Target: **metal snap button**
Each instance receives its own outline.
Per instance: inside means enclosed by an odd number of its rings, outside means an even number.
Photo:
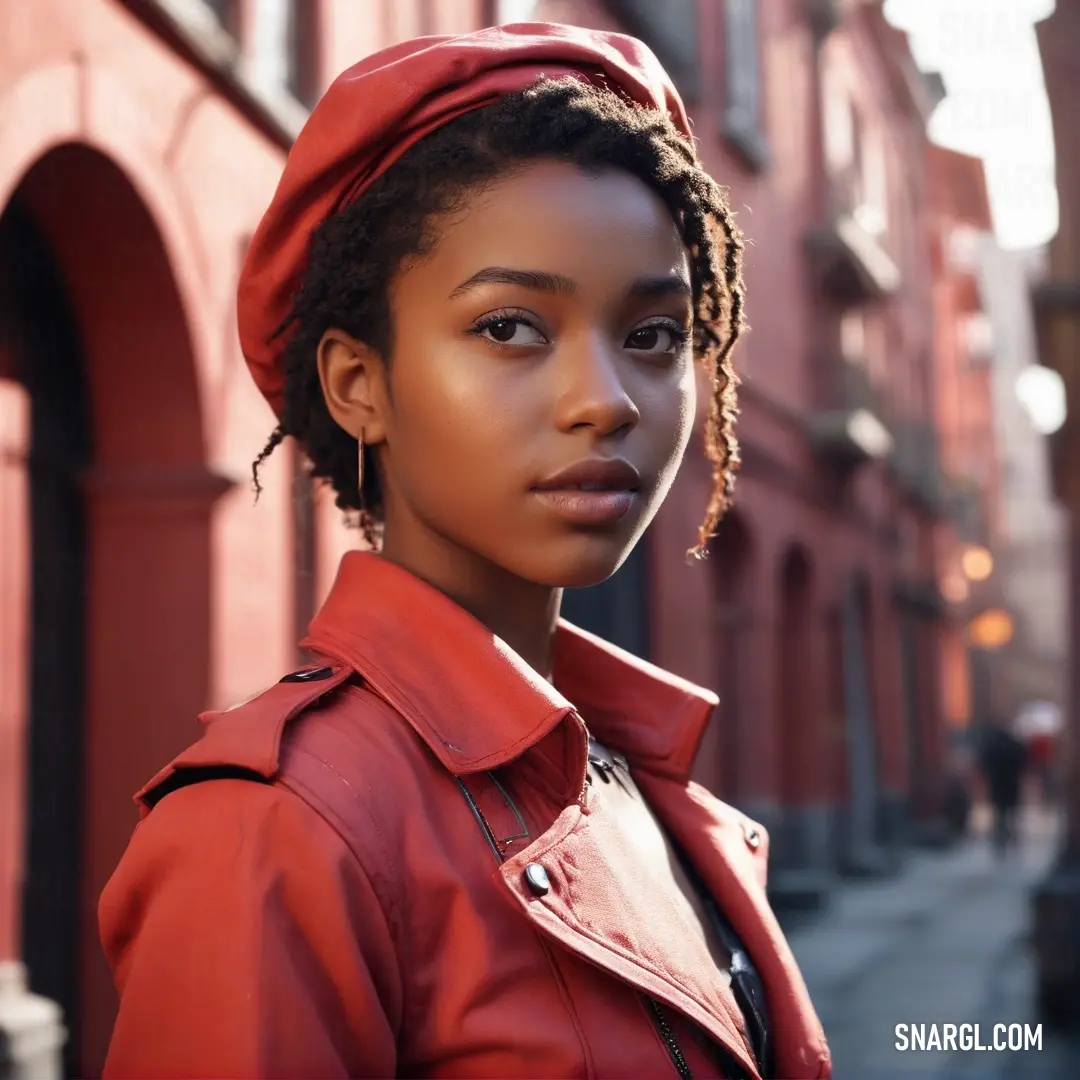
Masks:
[[[550,891],[550,881],[545,869],[540,863],[529,863],[524,870],[525,880],[532,892],[538,896],[542,896]]]
[[[757,850],[760,846],[762,838],[760,830],[755,826],[748,824],[744,824],[743,829],[746,842],[752,850]]]
[[[330,667],[320,667],[320,668],[301,670],[287,675],[279,681],[283,683],[302,683],[320,681],[330,678],[334,673],[334,669]]]

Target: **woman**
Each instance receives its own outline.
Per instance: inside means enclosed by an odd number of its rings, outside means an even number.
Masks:
[[[687,779],[716,697],[557,620],[562,587],[599,583],[620,566],[662,503],[692,434],[697,364],[711,388],[707,443],[716,485],[696,547],[702,553],[729,496],[736,455],[731,349],[741,322],[740,241],[722,192],[698,165],[683,104],[653,55],[632,37],[533,23],[405,43],[372,56],[340,77],[313,112],[251,247],[240,285],[240,338],[253,375],[281,421],[259,461],[290,435],[379,551],[350,553],[305,642],[314,662],[234,711],[207,717],[207,734],[140,792],[142,821],[101,902],[102,939],[121,993],[107,1076],[825,1077],[830,1069],[823,1033],[764,894],[767,843],[761,829]]]

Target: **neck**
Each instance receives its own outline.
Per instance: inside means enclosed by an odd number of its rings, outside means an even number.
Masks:
[[[469,551],[440,538],[435,542],[413,533],[407,543],[387,528],[380,556],[432,585],[468,612],[508,645],[545,680],[552,682],[554,669],[554,641],[563,589],[536,584],[523,579]]]

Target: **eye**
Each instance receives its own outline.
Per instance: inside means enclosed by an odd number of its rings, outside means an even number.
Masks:
[[[662,320],[632,330],[624,347],[656,356],[670,355],[681,351],[689,340],[691,331],[673,320]]]
[[[485,317],[474,325],[470,333],[500,345],[515,347],[523,347],[539,345],[548,343],[543,334],[522,315],[503,313]]]

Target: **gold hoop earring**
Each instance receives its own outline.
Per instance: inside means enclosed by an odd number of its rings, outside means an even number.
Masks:
[[[364,484],[364,443],[363,430],[358,434],[358,478],[357,485],[360,505],[363,506],[364,498],[363,492]]]

